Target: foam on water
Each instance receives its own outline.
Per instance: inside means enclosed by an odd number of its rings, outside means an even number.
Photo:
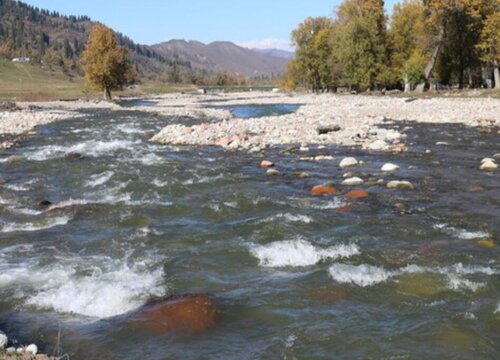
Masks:
[[[198,176],[194,178],[189,179],[182,182],[182,185],[191,185],[196,184],[211,183],[216,181],[217,180],[224,178],[224,174],[220,174],[216,176]]]
[[[393,270],[389,270],[379,267],[365,264],[357,265],[333,264],[329,269],[330,276],[336,281],[342,283],[351,283],[363,287],[372,286],[386,281],[392,278],[403,274],[422,273],[431,273],[443,275],[448,281],[447,287],[451,290],[458,291],[470,291],[474,292],[485,286],[485,283],[473,282],[464,276],[475,274],[490,275],[499,274],[500,271],[488,267],[466,266],[460,263],[449,266],[439,267],[424,267],[412,264],[400,269]]]
[[[281,214],[274,215],[261,220],[260,222],[263,223],[274,222],[278,220],[283,220],[287,222],[291,222],[293,223],[297,222],[302,223],[309,224],[313,222],[313,218],[310,217],[305,215],[296,215],[289,213],[279,213]]]
[[[113,171],[107,171],[100,174],[96,174],[91,176],[89,182],[88,180],[85,184],[86,187],[96,187],[100,185],[104,184],[107,182],[113,177],[114,173]]]
[[[346,245],[342,244],[323,249],[315,246],[302,238],[297,240],[283,241],[274,242],[266,245],[251,245],[250,250],[251,254],[257,258],[261,266],[270,267],[294,267],[311,266],[323,260],[330,259],[345,258],[359,254],[361,250],[354,244]]]
[[[463,240],[472,240],[476,239],[489,237],[491,236],[489,233],[481,231],[470,231],[463,229],[459,229],[451,226],[447,224],[437,224],[433,226],[436,229],[442,230],[448,234],[456,237]]]
[[[15,232],[30,232],[43,230],[52,228],[57,226],[66,225],[72,218],[69,216],[61,216],[59,217],[55,217],[43,220],[35,223],[31,222],[25,223],[9,223],[1,225],[2,226],[0,232],[4,233]]]
[[[357,265],[335,264],[329,268],[329,275],[336,281],[340,283],[351,283],[362,287],[371,286],[385,281],[396,274],[395,273],[379,267],[364,264],[356,266]]]
[[[102,141],[90,140],[70,146],[51,145],[40,148],[37,150],[24,154],[27,159],[35,161],[43,161],[54,158],[62,157],[69,154],[76,153],[82,154],[86,156],[98,157],[102,155],[108,155],[119,150],[130,150],[133,146],[141,143],[141,141],[132,141],[122,140]]]
[[[494,312],[496,314],[500,314],[500,302],[498,302],[496,308]]]
[[[112,259],[107,257],[82,258],[66,259],[65,264],[51,265],[40,267],[32,262],[14,266],[0,262],[0,287],[5,288],[15,288],[18,298],[24,300],[25,305],[39,309],[79,315],[96,318],[106,318],[122,314],[132,310],[142,305],[153,296],[165,296],[165,288],[161,285],[163,274],[161,268],[150,269],[150,265],[145,261],[139,261],[129,265],[128,261]]]

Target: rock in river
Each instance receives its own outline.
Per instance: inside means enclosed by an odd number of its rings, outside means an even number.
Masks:
[[[268,168],[273,167],[276,165],[272,162],[267,160],[263,160],[260,165],[260,167],[264,168]]]
[[[492,171],[497,170],[498,166],[496,163],[493,159],[490,159],[486,158],[488,159],[483,159],[480,169],[480,170],[485,171]]]
[[[342,168],[351,167],[359,164],[359,163],[355,158],[351,157],[347,157],[342,160],[339,165]]]
[[[274,169],[268,169],[266,172],[267,175],[270,176],[277,176],[281,174],[278,170]]]
[[[347,186],[358,186],[363,184],[364,182],[364,180],[358,177],[352,177],[345,179],[342,183],[342,185]]]
[[[395,181],[391,181],[387,184],[387,188],[390,189],[397,189],[412,190],[414,189],[414,185],[408,181],[403,181],[393,180]]]
[[[324,184],[322,185],[318,185],[313,187],[311,191],[311,194],[314,196],[328,195],[332,195],[337,193],[337,189],[330,185]]]
[[[400,167],[398,165],[390,163],[385,163],[381,169],[382,172],[392,172],[400,169]]]
[[[25,350],[26,353],[30,353],[34,355],[36,355],[38,353],[38,349],[37,345],[33,344],[32,344],[28,346],[27,346]]]
[[[369,196],[368,192],[367,192],[363,190],[354,190],[344,195],[344,196],[351,199],[360,199],[365,198]]]
[[[174,296],[151,303],[146,305],[131,315],[131,321],[136,322],[138,326],[148,331],[156,334],[175,333],[186,335],[196,335],[211,329],[215,324],[217,313],[217,307],[214,300],[208,295],[200,295],[189,294],[185,295]]]

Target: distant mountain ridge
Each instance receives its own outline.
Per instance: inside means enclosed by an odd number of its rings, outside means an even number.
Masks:
[[[294,56],[294,52],[278,49],[273,48],[271,49],[251,49],[253,50],[266,55],[281,58],[288,60],[292,60]]]
[[[196,41],[172,40],[167,42],[162,43],[150,46],[154,51],[165,57],[178,59],[190,63],[192,68],[213,71],[228,71],[252,78],[277,76],[282,73],[288,60],[287,58],[276,56],[258,51],[241,47],[231,42],[222,41],[218,41],[207,44]]]

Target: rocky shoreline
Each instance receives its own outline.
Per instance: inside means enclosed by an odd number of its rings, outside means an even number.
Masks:
[[[300,144],[304,150],[309,144],[355,146],[370,150],[400,152],[406,150],[404,133],[380,127],[391,123],[404,120],[433,123],[455,123],[488,128],[500,125],[500,99],[486,98],[408,98],[385,96],[347,95],[325,94],[320,95],[253,92],[243,93],[215,94],[202,95],[196,94],[168,94],[147,98],[154,106],[144,106],[138,98],[137,104],[125,108],[114,102],[65,101],[38,103],[19,103],[20,110],[0,112],[0,134],[20,135],[28,133],[39,125],[82,116],[81,111],[95,109],[140,111],[170,117],[197,119],[203,121],[200,125],[186,126],[181,123],[169,125],[151,139],[162,144],[183,145],[207,145],[256,152],[270,146]],[[237,119],[223,106],[246,105],[250,104],[301,104],[300,108],[294,114],[247,119]],[[7,148],[14,145],[16,141],[10,140],[1,144],[0,148]]]
[[[31,344],[26,346],[14,346],[15,342],[8,338],[6,334],[0,331],[0,360],[57,360],[57,358],[38,353],[38,348],[35,344]]]

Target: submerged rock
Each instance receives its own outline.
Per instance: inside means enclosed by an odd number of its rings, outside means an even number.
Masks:
[[[277,176],[281,174],[278,170],[274,169],[269,169],[266,171],[266,175],[271,176]]]
[[[394,180],[387,183],[387,188],[390,189],[395,189],[412,190],[414,189],[414,185],[408,181],[402,181]]]
[[[43,200],[39,202],[39,206],[43,207],[47,207],[52,205],[53,203],[48,200]]]
[[[400,277],[398,283],[398,292],[405,295],[423,298],[432,298],[437,296],[445,290],[445,283],[441,276],[437,274],[427,273],[417,273],[413,274],[405,274]]]
[[[145,330],[156,334],[175,333],[186,335],[194,335],[202,333],[210,329],[215,325],[217,314],[217,307],[214,300],[208,295],[202,295],[188,294],[184,295],[174,296],[148,304],[138,310],[132,315],[130,320],[137,324],[141,328]]]
[[[339,166],[342,168],[350,167],[358,165],[359,163],[355,158],[351,157],[346,157],[348,158],[344,158],[340,163]]]
[[[476,243],[479,246],[485,248],[494,248],[497,246],[494,240],[492,239],[479,239],[481,240],[477,240]]]
[[[332,195],[337,193],[337,189],[330,185],[324,184],[322,185],[318,185],[313,187],[311,191],[311,194],[314,196],[328,195]]]
[[[385,163],[381,169],[382,172],[392,172],[400,169],[400,167],[398,165],[390,163]]]
[[[352,177],[345,179],[342,183],[342,185],[347,186],[358,186],[363,184],[364,182],[364,180],[358,177]]]
[[[367,192],[363,190],[354,190],[344,195],[344,196],[351,199],[360,199],[365,198],[369,196],[368,192]]]

